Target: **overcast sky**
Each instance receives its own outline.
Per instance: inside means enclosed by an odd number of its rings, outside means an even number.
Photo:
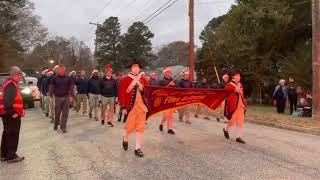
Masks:
[[[130,25],[135,21],[142,21],[168,0],[31,0],[35,5],[35,13],[42,17],[42,22],[48,29],[51,37],[57,35],[67,37],[75,36],[78,39],[83,41],[92,48],[94,47],[95,30],[95,26],[89,24],[89,21],[102,23],[108,16],[115,16],[119,17],[122,27],[122,32],[125,32]],[[180,40],[188,41],[188,0],[178,0],[177,2],[152,21],[147,24],[155,36],[152,40],[153,47],[158,47],[173,41]],[[216,17],[226,13],[234,1],[235,0],[195,0],[195,45],[201,45],[198,37],[202,29],[212,17]]]

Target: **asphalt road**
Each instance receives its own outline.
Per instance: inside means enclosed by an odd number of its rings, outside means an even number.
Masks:
[[[150,121],[145,132],[143,148],[145,158],[137,158],[133,153],[135,141],[133,135],[129,141],[129,149],[126,153],[122,148],[123,124],[116,122],[114,128],[109,128],[72,111],[69,119],[68,133],[54,132],[53,128],[40,109],[36,109],[27,110],[27,115],[23,120],[18,154],[26,156],[26,161],[14,164],[0,163],[0,179],[6,180],[25,179],[35,180],[39,179],[72,179],[76,180],[113,179],[223,179],[291,179],[320,179],[320,137],[316,136],[251,124],[245,124],[244,138],[248,144],[239,144],[234,141],[234,136],[231,141],[224,138],[222,132],[223,123],[219,123],[214,120],[192,119],[193,124],[189,125],[175,121],[176,136],[165,133],[160,133],[158,129],[158,122],[161,117],[157,117]]]

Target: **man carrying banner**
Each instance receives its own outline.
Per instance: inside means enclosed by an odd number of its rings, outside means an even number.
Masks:
[[[220,106],[220,117],[217,117],[217,121],[220,122],[220,119],[224,119],[223,120],[226,124],[228,121],[226,117],[225,116],[225,101],[223,101]],[[228,83],[229,81],[229,76],[228,74],[224,74],[222,78],[222,80],[219,85],[219,88],[224,89]]]
[[[173,135],[176,133],[173,130],[174,114],[174,110],[168,110],[168,111],[163,113],[163,118],[160,123],[159,128],[160,131],[163,131],[163,126],[167,121],[168,133]],[[159,83],[160,86],[169,87],[175,87],[176,85],[171,77],[171,70],[168,66],[168,68],[165,68],[163,72],[164,72],[164,77]]]
[[[139,157],[143,157],[143,154],[141,150],[142,137],[146,124],[146,117],[148,110],[144,96],[144,87],[148,84],[147,79],[140,75],[140,71],[141,65],[138,63],[133,63],[129,66],[132,71],[121,81],[119,89],[119,102],[123,109],[122,113],[125,115],[127,114],[127,118],[125,126],[126,133],[123,139],[123,147],[126,152],[128,149],[128,145],[129,135],[135,131],[136,131],[136,142],[135,155]]]
[[[192,82],[189,78],[189,72],[187,71],[186,70],[183,74],[183,78],[180,80],[179,85],[178,87],[183,88],[191,88],[193,87],[193,83]],[[184,115],[186,119],[185,123],[190,124],[191,124],[190,118],[191,120],[190,113],[190,108],[191,107],[187,106],[183,108],[179,111],[179,118],[180,122],[183,122],[183,117]]]
[[[208,112],[207,108],[201,105],[197,105],[196,111],[195,114],[195,116],[193,117],[198,118],[200,114],[203,114],[204,115],[204,119],[209,120],[211,119],[208,116]],[[196,86],[196,88],[203,89],[209,89],[210,87],[207,82],[207,79],[205,78],[203,78],[200,83],[199,81]]]
[[[237,70],[233,70],[230,75],[232,79],[232,81],[227,84],[225,88],[227,90],[232,90],[233,92],[226,100],[226,116],[229,120],[228,124],[227,124],[226,128],[223,129],[224,135],[226,139],[229,139],[229,133],[234,124],[238,125],[237,126],[237,136],[236,141],[239,143],[245,143],[245,141],[241,139],[244,121],[244,117],[246,109],[246,102],[243,90],[243,86],[241,82],[240,81],[241,77],[240,76],[240,72]]]
[[[159,81],[158,81],[156,72],[152,72],[150,75],[150,78],[148,82],[150,86],[159,86]]]

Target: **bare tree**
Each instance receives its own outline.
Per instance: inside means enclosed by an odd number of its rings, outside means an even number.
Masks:
[[[21,46],[25,49],[28,49],[33,47],[39,44],[43,44],[46,40],[46,38],[48,34],[47,29],[41,24],[40,20],[41,18],[33,13],[34,9],[34,4],[30,2],[26,2],[26,4],[23,8],[19,9],[17,9],[17,19],[15,23],[15,29],[12,34],[14,34],[13,39],[19,42]]]

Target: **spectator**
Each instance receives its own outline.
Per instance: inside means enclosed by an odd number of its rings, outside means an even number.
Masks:
[[[10,71],[10,76],[5,82],[2,86],[3,102],[3,106],[0,106],[0,114],[2,115],[3,127],[3,131],[1,145],[1,161],[6,161],[10,163],[18,162],[24,160],[24,157],[21,157],[16,154],[19,142],[19,138],[21,123],[21,119],[24,115],[23,102],[22,96],[18,84],[22,77],[22,72],[19,67],[13,66]]]
[[[273,94],[273,98],[276,102],[277,110],[278,113],[284,113],[285,109],[285,105],[286,99],[288,92],[287,87],[285,85],[285,80],[283,79],[282,78],[279,82],[279,86],[278,84],[275,88],[275,90]]]
[[[288,91],[288,96],[290,104],[290,114],[292,114],[294,110],[295,112],[297,109],[297,101],[298,97],[297,88],[298,87],[296,82],[292,75],[289,76]]]
[[[303,99],[302,97],[300,100],[300,102],[298,108],[298,109],[301,108],[302,110],[302,117],[312,117],[312,97],[310,93],[308,91]]]

